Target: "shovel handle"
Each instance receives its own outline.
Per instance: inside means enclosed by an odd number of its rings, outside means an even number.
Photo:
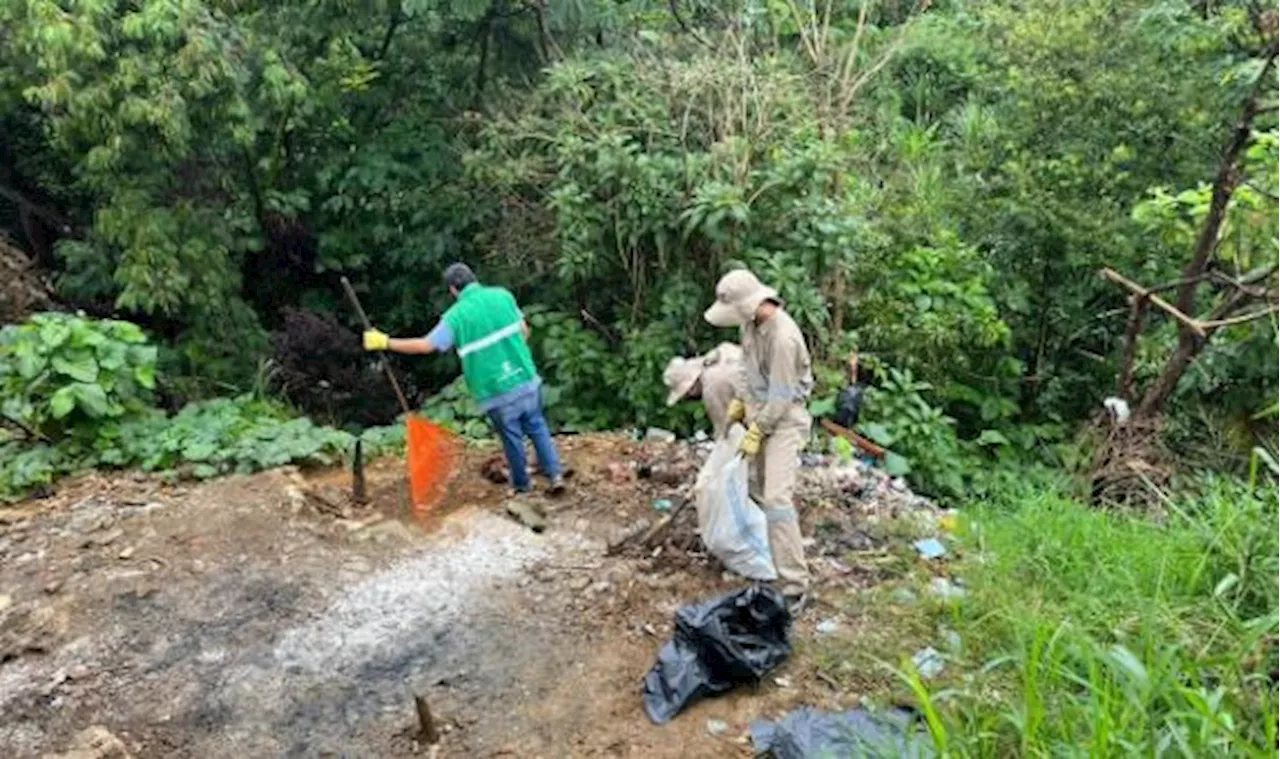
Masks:
[[[371,330],[373,327],[359,300],[357,295],[347,277],[342,276],[340,280],[347,297],[357,314],[365,330]],[[402,409],[406,415],[411,414],[411,409],[401,388],[390,367],[386,362],[382,362],[382,368],[393,389]]]

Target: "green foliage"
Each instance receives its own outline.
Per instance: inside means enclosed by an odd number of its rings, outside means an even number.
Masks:
[[[104,423],[138,413],[146,407],[155,386],[156,348],[146,344],[145,334],[135,325],[124,321],[94,320],[58,313],[36,314],[23,324],[6,326],[0,332],[0,413],[29,436],[52,442],[77,434],[92,436],[94,430]]]
[[[232,472],[250,472],[286,464],[329,465],[348,454],[355,440],[352,434],[293,417],[282,404],[251,395],[192,403],[170,417],[150,404],[156,383],[156,348],[147,344],[143,331],[132,323],[47,313],[0,330],[0,399],[7,424],[0,432],[0,499],[9,500],[53,483],[58,476],[93,467],[135,467],[201,478]],[[365,454],[372,457],[403,446],[403,429],[398,426],[366,431]]]
[[[171,418],[159,413],[103,431],[94,445],[97,462],[111,467],[136,466],[146,471],[161,471],[188,467],[192,476],[204,478],[231,472],[247,473],[291,463],[306,465],[331,465],[349,451],[354,439],[349,433],[315,425],[307,418],[292,418],[279,404],[242,396],[235,399],[217,399],[190,404]]]
[[[1086,751],[1095,755],[1179,753],[1190,756],[1265,756],[1274,752],[1277,697],[1268,675],[1277,665],[1274,637],[1277,632],[1277,539],[1274,527],[1275,487],[1251,491],[1229,481],[1207,481],[1201,495],[1175,501],[1167,524],[1095,511],[1047,491],[1021,486],[1005,490],[1002,499],[971,514],[964,548],[972,558],[958,568],[970,591],[966,599],[948,611],[945,623],[959,632],[964,648],[950,668],[966,676],[925,691],[941,714],[942,736],[957,756],[1054,755]]]
[[[956,435],[954,419],[946,415],[940,407],[930,404],[923,396],[933,388],[929,383],[916,380],[910,370],[889,369],[881,385],[867,392],[865,420],[859,426],[860,431],[872,440],[892,450],[885,460],[886,470],[895,475],[908,475],[921,490],[945,498],[955,498],[965,491],[964,475],[974,462]]]
[[[430,397],[423,405],[421,409],[424,416],[467,439],[486,439],[491,437],[491,430],[485,414],[479,408],[468,391],[465,381],[462,377],[458,377],[438,393]]]

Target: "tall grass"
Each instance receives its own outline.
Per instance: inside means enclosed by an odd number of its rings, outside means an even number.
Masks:
[[[972,756],[1276,756],[1277,578],[1277,495],[1274,486],[1259,490],[1211,479],[1198,497],[1169,502],[1170,516],[1162,523],[1092,510],[1055,493],[1023,493],[1015,502],[975,508],[963,539],[966,557],[960,568],[971,590],[968,599],[948,612],[966,647],[957,670],[968,673],[934,693],[916,692],[918,701],[941,714],[941,724],[929,723],[935,742],[945,754]]]

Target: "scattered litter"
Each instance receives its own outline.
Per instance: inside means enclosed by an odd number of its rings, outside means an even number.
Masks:
[[[935,538],[929,538],[915,541],[914,546],[922,558],[929,560],[937,559],[946,555],[947,551],[945,547],[940,541]]]
[[[699,443],[707,441],[710,438],[704,430],[699,429],[695,433],[692,440],[696,443]]]
[[[954,583],[949,578],[941,577],[934,577],[930,583],[930,590],[933,595],[945,601],[959,600],[966,595],[965,589]]]
[[[793,683],[791,679],[787,677],[778,677],[774,678],[775,685],[783,689],[788,689],[792,687]]]
[[[0,612],[12,605],[12,596],[7,594],[0,594]]]
[[[1131,411],[1128,403],[1123,399],[1116,397],[1109,397],[1104,400],[1104,406],[1117,426],[1125,425],[1128,421],[1131,415]]]
[[[815,627],[816,632],[823,635],[829,635],[835,633],[839,628],[839,622],[833,618],[820,621]]]
[[[909,588],[899,587],[894,590],[891,594],[891,600],[897,603],[910,604],[914,604],[918,599],[916,593]]]
[[[731,570],[752,580],[773,580],[777,577],[770,550],[766,517],[763,512],[749,497],[747,485],[747,462],[736,450],[746,431],[739,425],[734,425],[725,438],[717,442],[710,456],[699,472],[695,488],[699,533],[708,550]]]
[[[859,709],[834,714],[824,712],[805,706],[792,711],[777,722],[759,721],[749,726],[755,752],[779,759],[817,759],[821,757],[898,757],[921,758],[934,756],[926,735],[912,727],[912,715],[905,710],[895,709],[882,713]]]
[[[651,427],[647,429],[644,438],[645,442],[673,443],[677,441],[677,436],[672,432],[664,429]]]
[[[927,647],[916,652],[912,658],[913,663],[920,676],[925,679],[931,679],[939,675],[943,671],[945,664],[942,654],[932,647]]]
[[[954,533],[957,529],[958,525],[958,513],[954,510],[945,510],[937,521],[938,526],[942,529],[950,533]]]
[[[495,455],[485,460],[481,467],[481,474],[488,480],[496,484],[506,484],[509,480],[509,473],[505,458],[501,455]]]
[[[781,593],[770,586],[754,585],[746,589],[681,608],[676,612],[674,637],[659,650],[657,661],[644,680],[644,708],[655,724],[665,724],[692,703],[705,696],[720,694],[739,684],[756,683],[791,654],[788,636],[791,620]]]
[[[939,627],[939,636],[947,650],[954,654],[960,653],[963,647],[963,642],[960,635],[957,631],[943,627]]]
[[[723,735],[728,731],[729,727],[728,723],[722,720],[716,719],[708,719],[706,724],[707,732],[713,736],[719,736]]]
[[[606,469],[609,481],[613,484],[618,485],[622,485],[631,481],[635,476],[635,470],[626,462],[614,461],[607,464]]]
[[[670,499],[655,499],[652,503],[653,509],[660,512],[669,512],[672,508],[673,504]]]

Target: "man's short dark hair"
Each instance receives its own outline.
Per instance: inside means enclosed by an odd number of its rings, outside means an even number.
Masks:
[[[445,282],[447,286],[455,290],[460,291],[468,285],[477,281],[475,274],[466,264],[458,262],[452,264],[445,269],[443,276]]]

